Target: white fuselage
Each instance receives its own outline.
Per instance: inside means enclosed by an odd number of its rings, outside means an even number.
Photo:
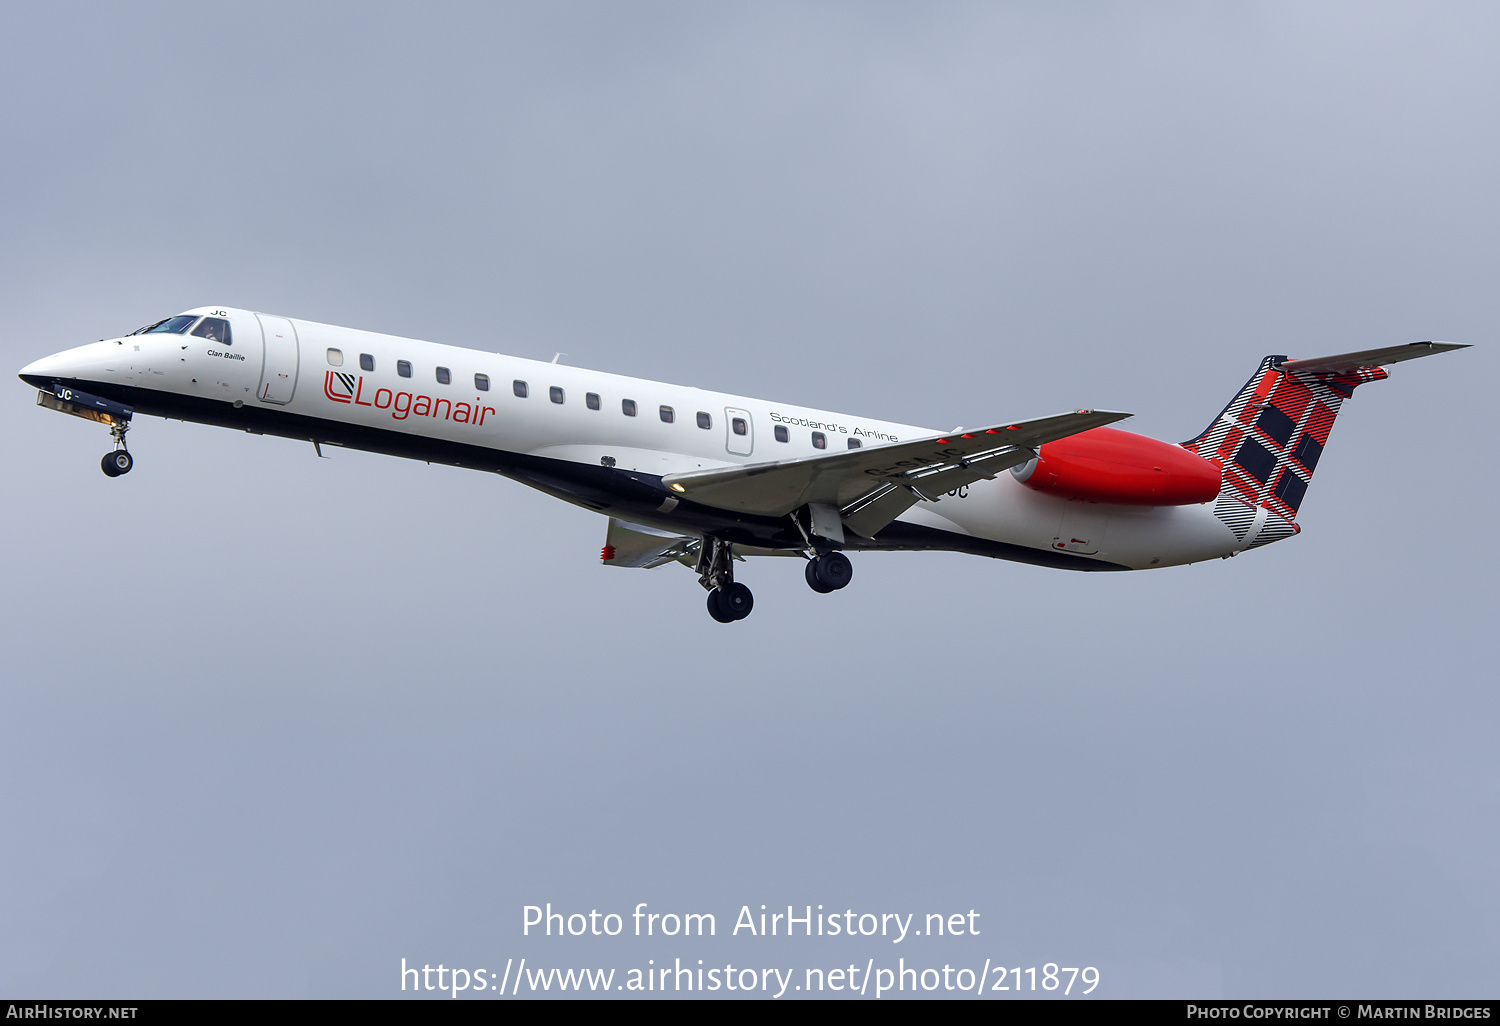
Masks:
[[[186,334],[139,334],[93,343],[37,361],[21,372],[29,382],[67,381],[155,413],[146,395],[187,404],[172,415],[234,425],[234,410],[260,411],[254,431],[281,419],[287,435],[338,445],[337,431],[323,431],[320,424],[362,429],[360,446],[410,456],[420,440],[500,451],[565,465],[610,467],[655,479],[671,473],[800,458],[847,449],[852,440],[865,447],[933,435],[930,429],[371,332],[226,308],[203,307],[188,313],[221,316],[233,326],[229,346]],[[1170,507],[1122,506],[1066,501],[1034,491],[1006,473],[909,508],[898,521],[954,535],[1141,570],[1226,556],[1244,547],[1212,512],[1213,503]],[[650,518],[657,527],[676,527],[669,509]]]

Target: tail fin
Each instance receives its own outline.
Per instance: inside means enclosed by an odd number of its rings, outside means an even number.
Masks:
[[[1253,376],[1202,434],[1181,444],[1202,457],[1222,465],[1224,485],[1213,511],[1248,549],[1297,534],[1296,517],[1342,402],[1361,384],[1389,377],[1383,365],[1467,347],[1438,341],[1418,343],[1309,360],[1289,360],[1283,356],[1266,356]]]

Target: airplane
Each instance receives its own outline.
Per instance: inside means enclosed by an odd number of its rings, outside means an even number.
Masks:
[[[1232,556],[1298,534],[1297,515],[1342,403],[1360,385],[1388,377],[1384,366],[1468,346],[1427,341],[1313,359],[1269,356],[1202,433],[1178,445],[1109,427],[1131,414],[1093,409],[942,431],[474,350],[227,307],[202,307],[35,361],[18,372],[43,407],[105,424],[115,441],[101,468],[116,478],[135,466],[125,438],[134,414],[145,414],[309,441],[316,448],[339,446],[497,473],[608,517],[602,564],[645,569],[679,561],[696,572],[713,619],[726,624],[750,615],[754,595],[735,575],[735,564],[753,556],[801,556],[810,589],[823,594],[845,588],[853,575],[847,551],[942,549],[1083,572],[1152,569]]]

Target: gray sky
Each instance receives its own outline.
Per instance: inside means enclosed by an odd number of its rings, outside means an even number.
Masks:
[[[98,472],[106,431],[39,410],[19,381],[7,392],[0,717],[0,992],[32,996],[394,996],[400,959],[501,970],[505,959],[628,968],[651,959],[819,967],[857,960],[1099,966],[1102,996],[1495,996],[1500,962],[1500,762],[1495,741],[1492,431],[1500,239],[1500,15],[1492,5],[411,5],[9,5],[0,9],[0,365],[9,367],[200,304],[221,303],[627,373],[938,427],[1091,406],[1138,411],[1127,427],[1174,441],[1198,433],[1268,352],[1309,356],[1436,337],[1479,348],[1402,367],[1346,405],[1301,516],[1303,535],[1234,560],[1148,573],[1081,575],[946,554],[861,554],[850,589],[817,597],[793,560],[750,563],[755,615],[727,628],[710,621],[691,573],[601,569],[604,520],[495,477],[214,429],[142,418],[131,435],[137,470],[113,482]],[[724,935],[743,903],[885,912],[981,911],[981,938],[771,944]],[[713,911],[721,936],[701,942],[523,940],[520,906],[548,901],[563,909]]]

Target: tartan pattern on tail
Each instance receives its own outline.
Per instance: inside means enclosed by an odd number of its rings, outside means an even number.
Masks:
[[[1340,407],[1358,385],[1387,378],[1387,372],[1378,366],[1337,373],[1286,373],[1276,369],[1287,357],[1269,355],[1215,421],[1199,436],[1182,444],[1184,448],[1223,467],[1223,489],[1214,507],[1215,514],[1243,544],[1253,533],[1252,548],[1297,533],[1296,517]]]

